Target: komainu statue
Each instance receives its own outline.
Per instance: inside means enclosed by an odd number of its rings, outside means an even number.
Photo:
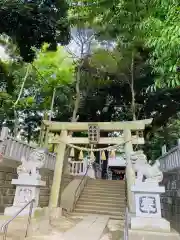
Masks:
[[[18,176],[23,175],[25,174],[33,177],[37,179],[40,179],[41,177],[39,173],[40,168],[42,168],[45,163],[45,158],[46,150],[41,148],[37,148],[39,149],[35,149],[32,151],[27,159],[23,156],[21,160],[22,164],[17,168],[17,172]]]
[[[139,182],[157,183],[157,184],[161,182],[163,179],[163,174],[160,170],[160,162],[157,160],[152,166],[148,163],[146,155],[142,152],[144,151],[136,151],[138,152],[133,152],[131,155],[131,159],[133,166],[134,170],[137,174],[136,182],[141,183]]]

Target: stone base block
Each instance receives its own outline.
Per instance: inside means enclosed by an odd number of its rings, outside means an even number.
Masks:
[[[162,218],[158,218],[136,217],[132,217],[131,220],[131,229],[140,230],[144,230],[158,232],[170,232],[170,224],[166,219]]]
[[[5,216],[13,216],[17,213],[22,209],[22,207],[18,207],[12,206],[10,207],[6,207],[4,213]],[[29,214],[29,212],[30,206],[29,206],[26,208],[19,214],[17,215],[20,217],[24,216],[28,216]],[[41,208],[40,208],[36,207],[38,208],[33,208],[32,211],[32,217],[34,217],[37,211],[41,211],[43,209]]]
[[[177,232],[173,232],[173,231],[168,233],[147,231],[134,230],[130,229],[132,230],[129,230],[128,235],[128,240],[153,240],[151,239],[156,240],[180,240],[180,236]]]
[[[53,219],[57,219],[61,217],[62,215],[62,208],[58,207],[57,208],[53,208],[49,209],[49,216],[51,220]]]

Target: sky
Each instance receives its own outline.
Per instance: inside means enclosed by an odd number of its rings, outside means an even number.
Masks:
[[[93,31],[90,29],[80,30],[76,31],[78,30],[76,28],[72,28],[74,29],[71,29],[71,33],[72,39],[69,44],[65,47],[66,51],[67,51],[72,54],[73,57],[77,58],[82,57],[81,55],[82,41],[83,43],[83,55],[85,55],[89,53],[94,49],[100,47],[106,49],[113,50],[115,46],[115,43],[111,41],[105,41],[101,42],[101,43],[96,40]],[[0,45],[0,59],[3,60],[8,60],[9,58],[8,56],[5,52],[4,47]]]
[[[3,46],[0,46],[0,59],[3,60],[7,60],[8,58],[8,56],[5,52],[5,50]]]

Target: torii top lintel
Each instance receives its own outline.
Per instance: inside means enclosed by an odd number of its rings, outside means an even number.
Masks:
[[[146,119],[142,120],[133,121],[115,122],[95,122],[94,124],[98,125],[100,130],[103,131],[119,131],[124,129],[137,130],[142,130],[146,127],[144,126],[147,125],[151,124],[152,120],[153,119]],[[93,124],[93,122],[57,122],[53,121],[43,120],[43,124],[50,129],[48,130],[53,132],[53,131],[57,132],[62,130],[73,131],[77,132],[78,131],[86,131],[88,130],[88,126],[89,124]]]

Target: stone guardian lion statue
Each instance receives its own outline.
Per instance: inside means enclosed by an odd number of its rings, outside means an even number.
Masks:
[[[26,174],[30,176],[34,176],[37,180],[38,179],[40,178],[39,169],[42,168],[45,163],[45,156],[46,150],[41,148],[37,148],[39,149],[34,149],[30,154],[27,160],[26,159],[24,156],[21,159],[22,164],[17,168],[17,173],[19,176],[23,174]]]
[[[163,179],[163,174],[160,170],[160,162],[157,160],[152,166],[147,162],[147,158],[143,151],[136,151],[138,152],[133,152],[131,155],[131,159],[134,170],[137,174],[136,182],[141,183],[139,182],[157,183],[157,184],[161,182]],[[145,181],[144,179],[145,177]]]

